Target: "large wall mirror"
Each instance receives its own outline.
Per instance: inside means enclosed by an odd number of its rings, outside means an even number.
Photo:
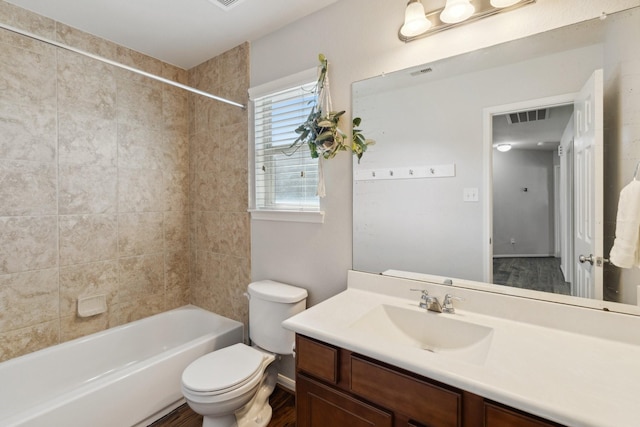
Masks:
[[[558,301],[609,301],[614,308],[625,304],[631,313],[639,302],[640,269],[621,269],[606,262],[614,239],[619,191],[632,179],[640,157],[640,51],[633,41],[640,40],[640,7],[454,57],[353,83],[353,115],[362,118],[367,137],[377,140],[360,162],[354,164],[353,269],[368,272],[405,271],[453,278],[455,282],[482,282],[487,289]]]

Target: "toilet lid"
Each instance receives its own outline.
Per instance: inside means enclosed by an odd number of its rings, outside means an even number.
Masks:
[[[182,382],[185,387],[196,392],[213,392],[234,387],[243,383],[248,379],[254,376],[260,369],[263,358],[263,353],[243,344],[235,344],[200,357],[189,365],[184,371],[182,377]]]

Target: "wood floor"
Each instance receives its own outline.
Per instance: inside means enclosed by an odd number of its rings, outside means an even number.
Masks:
[[[494,258],[493,265],[494,283],[514,287],[567,295],[571,295],[571,284],[566,282],[563,274],[560,268],[560,259],[552,257],[514,257],[512,258]]]
[[[270,403],[273,409],[273,415],[268,427],[295,427],[295,397],[292,392],[280,386],[276,386],[274,393],[270,396]],[[194,412],[185,404],[175,410],[161,419],[153,423],[149,427],[202,427],[202,417]]]

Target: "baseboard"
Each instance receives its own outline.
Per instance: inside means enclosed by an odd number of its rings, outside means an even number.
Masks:
[[[554,254],[499,254],[495,254],[494,253],[493,258],[554,258]]]
[[[278,374],[277,383],[283,387],[293,392],[295,392],[295,380],[289,378],[281,374]]]

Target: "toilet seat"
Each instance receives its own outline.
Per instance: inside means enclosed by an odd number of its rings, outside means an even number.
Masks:
[[[263,369],[263,363],[266,355],[260,351],[243,344],[235,344],[200,357],[186,368],[182,376],[182,388],[191,395],[203,397],[224,394],[243,388],[251,388],[261,380]]]

